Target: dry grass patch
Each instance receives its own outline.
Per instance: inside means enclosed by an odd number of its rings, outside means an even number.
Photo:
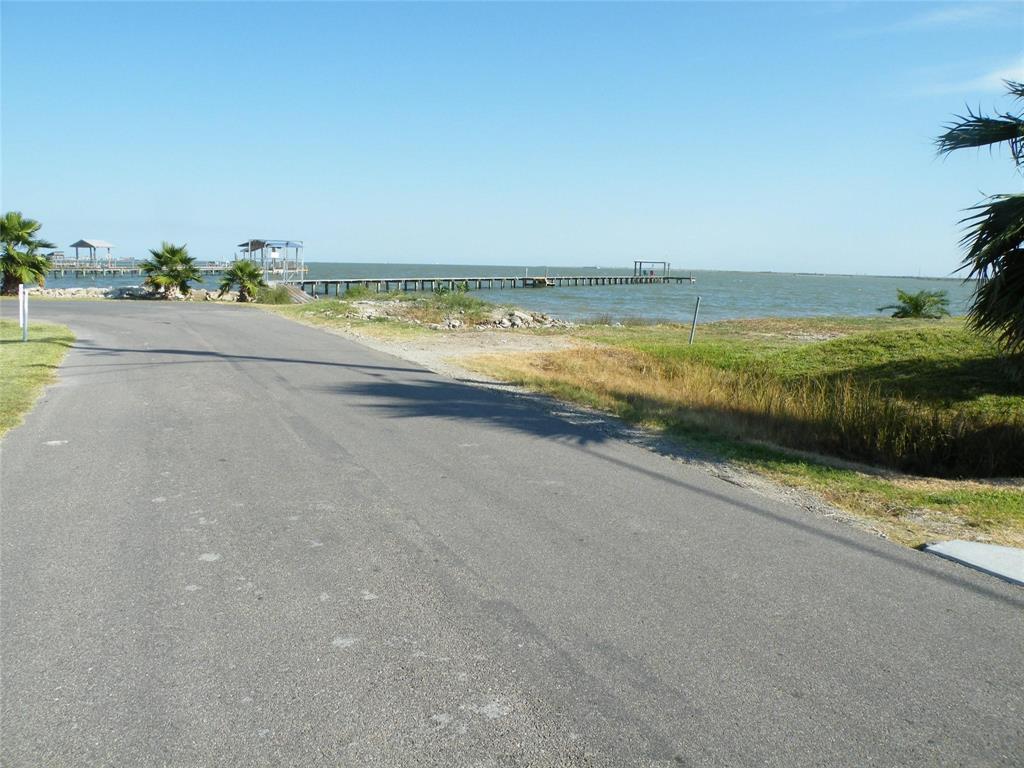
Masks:
[[[808,450],[895,469],[951,476],[1005,476],[1024,467],[1024,414],[941,405],[887,395],[877,383],[860,381],[854,373],[815,377],[788,377],[765,365],[719,367],[698,358],[669,358],[630,348],[593,347],[532,358],[476,363],[501,368],[501,375],[529,386],[541,385],[550,390],[583,389],[591,394],[590,400],[632,421],[672,426],[680,422],[733,438],[757,439],[799,450]]]

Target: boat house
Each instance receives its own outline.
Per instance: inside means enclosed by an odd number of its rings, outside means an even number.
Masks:
[[[254,238],[238,244],[240,250],[238,258],[251,260],[257,262],[263,270],[264,278],[268,283],[277,282],[295,282],[303,279],[306,271],[304,266],[302,241]]]

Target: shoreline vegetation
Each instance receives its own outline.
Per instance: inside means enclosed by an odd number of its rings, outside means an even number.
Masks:
[[[55,380],[59,366],[75,338],[73,334],[66,326],[53,324],[29,322],[29,342],[22,342],[21,331],[17,321],[0,320],[0,370],[4,371],[0,379],[0,438],[19,424],[39,399],[45,387]]]
[[[372,342],[389,352],[453,373],[460,369],[612,415],[755,474],[820,499],[856,518],[861,525],[909,547],[952,537],[1024,547],[1024,387],[991,341],[970,332],[962,318],[935,320],[830,317],[735,320],[699,325],[695,344],[688,346],[689,326],[605,317],[574,325],[492,304],[465,294],[354,294],[343,299],[265,308],[297,321]],[[524,318],[516,328],[509,320],[517,315]]]

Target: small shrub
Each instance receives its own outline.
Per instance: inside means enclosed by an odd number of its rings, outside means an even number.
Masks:
[[[464,292],[451,292],[442,294],[433,294],[428,301],[437,307],[449,310],[462,311],[466,312],[471,311],[477,311],[491,306],[486,302]]]
[[[362,285],[350,285],[342,295],[342,299],[356,301],[361,300],[365,300],[378,297],[380,295],[375,291],[371,290],[368,286]]]
[[[292,299],[286,287],[281,285],[271,287],[267,286],[259,288],[256,294],[256,303],[278,305],[292,303]]]
[[[433,290],[433,293],[438,296],[441,296],[453,294],[464,294],[469,292],[469,284],[465,281],[454,284],[452,288],[444,285],[440,285]]]
[[[891,317],[898,318],[912,318],[937,319],[950,314],[948,309],[949,301],[947,291],[931,291],[923,290],[913,294],[901,290],[897,290],[898,303],[878,308],[878,311],[895,310]]]

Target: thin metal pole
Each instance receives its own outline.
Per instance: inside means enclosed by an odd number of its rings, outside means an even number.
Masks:
[[[701,298],[698,294],[696,301],[689,339],[689,345],[693,343],[695,332],[698,314],[701,300]]]

